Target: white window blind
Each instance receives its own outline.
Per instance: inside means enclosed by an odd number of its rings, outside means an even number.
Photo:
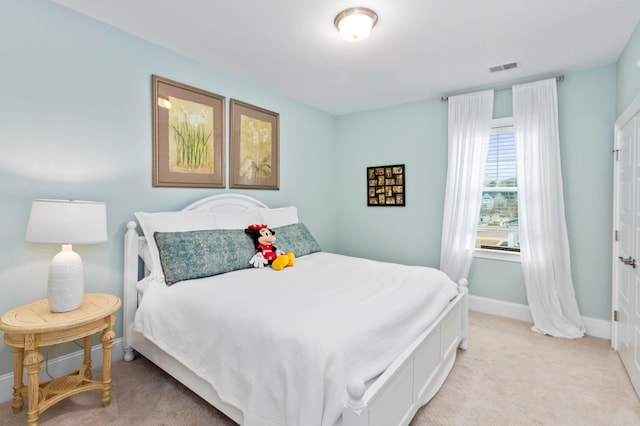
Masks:
[[[476,247],[480,249],[519,252],[518,222],[518,209],[515,134],[512,126],[494,128],[490,140],[486,166],[483,191],[476,242]]]

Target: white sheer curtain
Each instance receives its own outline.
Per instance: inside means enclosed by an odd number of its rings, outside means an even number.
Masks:
[[[582,337],[585,330],[578,308],[571,276],[570,255],[565,217],[559,144],[557,91],[555,78],[513,87],[513,112],[516,136],[519,212],[519,225],[522,266],[529,305],[534,322],[533,331],[558,337],[575,338]]]
[[[448,98],[448,164],[441,247],[440,269],[456,282],[463,278],[467,278],[475,248],[476,232],[479,216],[485,167],[489,143],[493,110],[493,91],[485,91],[450,97]]]

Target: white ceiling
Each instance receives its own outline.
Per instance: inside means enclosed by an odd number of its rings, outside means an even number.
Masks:
[[[62,5],[223,71],[254,81],[310,106],[338,115],[437,97],[474,88],[610,64],[616,61],[640,18],[640,0],[376,0],[195,0],[51,0]],[[369,7],[379,15],[378,23],[368,38],[359,42],[347,42],[340,37],[333,25],[334,16],[343,9],[355,6]],[[491,74],[488,67],[516,61],[519,65],[517,69]]]

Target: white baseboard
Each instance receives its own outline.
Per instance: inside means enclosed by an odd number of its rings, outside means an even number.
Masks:
[[[475,311],[518,320],[531,323],[533,322],[528,305],[525,305],[477,296],[469,295],[469,309]],[[611,322],[604,320],[586,317],[582,317],[586,330],[586,334],[595,337],[611,340]]]
[[[79,368],[82,365],[84,353],[83,349],[64,355],[60,356],[42,364],[40,372],[40,378],[42,383],[50,380],[49,375],[56,377],[60,377]],[[0,403],[11,400],[13,396],[13,387],[14,377],[13,373],[8,373],[0,376]],[[93,368],[102,366],[103,362],[103,356],[102,345],[99,344],[92,347],[91,356]],[[112,361],[121,360],[124,354],[122,337],[114,340],[112,351]],[[26,372],[22,382],[26,384]]]

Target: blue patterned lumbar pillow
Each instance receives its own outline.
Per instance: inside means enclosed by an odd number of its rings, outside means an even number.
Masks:
[[[292,252],[297,257],[321,251],[320,246],[303,223],[296,223],[281,227],[273,228],[276,239],[275,244],[276,248],[285,252]]]
[[[182,232],[156,232],[154,236],[159,250],[160,260],[167,285],[171,285],[180,281],[211,276],[251,267],[249,261],[255,253],[255,248],[251,239],[245,234],[244,230],[205,230]]]

